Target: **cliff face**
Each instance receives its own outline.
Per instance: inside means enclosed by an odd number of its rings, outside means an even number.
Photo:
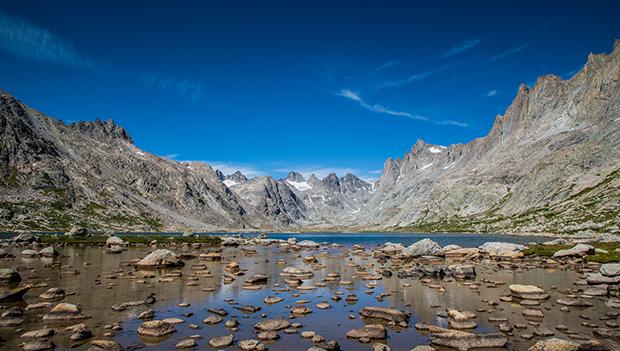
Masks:
[[[619,232],[620,192],[620,42],[616,42],[612,54],[590,55],[584,68],[567,81],[554,76],[540,77],[532,89],[522,85],[503,117],[498,115],[488,135],[465,144],[443,146],[428,144],[420,140],[400,159],[386,159],[382,176],[377,182],[368,183],[351,174],[341,177],[331,174],[321,180],[313,175],[307,179],[292,171],[286,179],[275,180],[271,177],[248,178],[238,172],[227,176],[202,162],[177,162],[152,155],[137,148],[126,131],[111,120],[65,124],[31,109],[4,92],[0,92],[0,228],[61,230],[75,224],[104,229],[141,230],[209,230],[311,228],[442,231],[531,232],[570,233],[584,231]]]
[[[142,230],[185,228],[189,227],[203,229],[242,228],[247,225],[262,225],[262,217],[244,209],[243,202],[219,180],[213,169],[205,164],[188,164],[171,161],[142,151],[133,145],[128,133],[112,121],[81,122],[67,125],[28,108],[6,93],[0,93],[0,163],[1,167],[0,208],[0,224],[6,228],[61,229],[75,223],[102,228]]]
[[[383,229],[462,230],[525,232],[572,232],[585,230],[604,231],[617,231],[619,203],[620,135],[620,42],[616,42],[610,55],[591,55],[583,69],[569,80],[564,81],[555,76],[540,77],[533,88],[521,86],[513,102],[503,116],[498,116],[488,135],[469,143],[442,147],[418,141],[402,160],[386,162],[379,189],[358,221],[363,226]]]

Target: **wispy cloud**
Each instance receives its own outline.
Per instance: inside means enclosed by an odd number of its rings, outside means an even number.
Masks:
[[[439,125],[457,126],[458,127],[466,128],[470,125],[468,123],[451,120],[443,120],[435,122]]]
[[[443,53],[442,53],[441,57],[444,59],[454,56],[474,48],[479,45],[480,45],[481,41],[480,39],[472,39],[470,40],[466,40],[461,43],[457,45],[452,47]]]
[[[486,92],[483,96],[488,98],[489,97],[493,97],[497,95],[498,93],[499,92],[495,89],[491,90],[490,90]]]
[[[170,77],[164,77],[154,72],[144,72],[141,77],[141,81],[146,87],[159,89],[161,92],[168,93],[188,98],[195,104],[204,98],[204,94],[202,84],[196,82],[188,79],[178,79]]]
[[[378,104],[369,104],[362,98],[360,94],[348,89],[342,89],[334,95],[344,97],[357,103],[364,108],[372,112],[386,114],[394,116],[406,117],[410,119],[434,123],[440,125],[448,125],[462,127],[468,127],[467,123],[450,120],[445,120],[437,121],[425,116],[412,114],[408,112],[395,111]]]
[[[66,41],[44,28],[36,26],[21,18],[13,16],[4,12],[0,11],[0,49],[17,57],[41,63],[50,63],[79,68],[97,70],[101,69],[101,64],[95,60],[78,52],[71,43]]]
[[[391,60],[386,62],[374,70],[369,73],[368,76],[371,76],[379,73],[393,66],[399,65],[402,62],[399,60]]]
[[[365,101],[359,94],[353,91],[346,89],[342,89],[338,92],[334,94],[356,102],[361,106],[366,109],[370,111],[378,113],[404,117],[416,120],[428,120],[428,118],[423,116],[415,115],[407,112],[397,111],[388,108],[382,105],[378,104],[370,104]]]
[[[527,43],[516,47],[514,47],[500,53],[483,60],[483,61],[480,62],[486,64],[491,63],[497,61],[506,57],[511,56],[520,52],[524,50],[529,44]]]

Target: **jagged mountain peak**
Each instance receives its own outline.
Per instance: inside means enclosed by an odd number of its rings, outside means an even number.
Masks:
[[[81,121],[69,124],[68,127],[81,133],[92,137],[99,140],[103,140],[107,141],[116,139],[128,142],[129,143],[133,143],[132,138],[126,130],[118,125],[110,118],[104,121],[103,121],[98,118],[93,121]]]
[[[289,172],[286,178],[286,180],[294,182],[304,182],[306,181],[303,175],[297,172],[293,171]]]

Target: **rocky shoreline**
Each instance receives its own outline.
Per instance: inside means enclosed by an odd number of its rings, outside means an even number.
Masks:
[[[178,241],[132,242],[113,235],[86,241],[90,234],[76,230],[54,239],[22,233],[1,243],[0,256],[0,348],[30,350],[75,349],[79,350],[194,349],[208,345],[214,349],[271,350],[303,349],[312,351],[349,349],[396,350],[493,349],[566,350],[616,350],[620,344],[619,316],[620,302],[620,263],[595,263],[591,257],[613,258],[620,246],[613,236],[594,242],[586,238],[556,239],[545,243],[524,245],[491,241],[478,247],[440,246],[429,237],[407,246],[395,242],[377,246],[327,244],[306,240],[227,236],[205,242],[190,233]]]

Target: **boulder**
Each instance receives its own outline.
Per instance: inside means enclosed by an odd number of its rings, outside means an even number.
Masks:
[[[442,346],[453,348],[461,350],[466,350],[478,348],[502,348],[508,343],[508,337],[502,333],[496,333],[480,334],[455,330],[439,328],[433,328],[430,338],[432,344]]]
[[[609,277],[613,277],[620,276],[620,263],[606,263],[608,264],[603,264],[601,265],[599,270],[602,275]]]
[[[480,252],[487,254],[492,257],[505,257],[509,258],[520,257],[523,255],[521,251],[527,248],[526,246],[519,244],[510,243],[504,242],[487,242],[479,247]]]
[[[39,295],[40,298],[46,300],[54,300],[61,299],[65,297],[65,292],[62,288],[54,287],[49,289],[45,292]]]
[[[137,333],[143,336],[155,338],[159,338],[167,335],[176,332],[174,325],[165,322],[161,320],[153,320],[147,321],[142,323],[138,328]]]
[[[4,287],[0,287],[0,302],[18,301],[23,299],[24,294],[32,288],[32,285],[26,285],[13,288]]]
[[[309,240],[304,240],[298,243],[297,242],[297,246],[303,248],[316,248],[320,246],[319,244],[313,241]]]
[[[17,283],[21,282],[21,277],[19,273],[13,269],[11,268],[4,268],[0,269],[0,283],[10,284]]]
[[[232,334],[228,334],[228,335],[216,337],[212,338],[209,342],[209,345],[214,348],[222,348],[228,346],[232,344],[234,339],[234,335]]]
[[[80,227],[74,226],[70,229],[70,231],[65,233],[66,236],[72,236],[83,237],[88,235],[89,233],[88,229]]]
[[[509,288],[513,297],[525,300],[543,300],[549,298],[549,295],[542,289],[536,286],[531,285],[511,284]]]
[[[22,232],[11,238],[11,242],[21,244],[31,243],[39,241],[38,237],[31,233],[26,232]]]
[[[355,328],[347,332],[346,337],[356,339],[360,339],[364,338],[369,339],[385,339],[387,336],[387,332],[384,326],[380,324],[371,324],[359,328]]]
[[[43,320],[74,320],[85,319],[90,318],[90,315],[83,315],[79,307],[73,304],[67,303],[59,303],[51,309],[48,313],[43,316]]]
[[[108,247],[117,246],[122,246],[126,245],[126,242],[119,237],[115,236],[110,236],[106,241],[105,245]]]
[[[26,249],[21,252],[21,256],[28,257],[34,257],[38,255],[38,252],[34,250],[30,249]]]
[[[410,245],[403,250],[403,254],[411,257],[430,256],[443,256],[444,254],[441,247],[435,242],[428,238],[426,238]]]
[[[34,341],[29,341],[25,342],[22,346],[22,351],[35,351],[54,350],[55,348],[55,344],[50,340],[32,340]]]
[[[576,256],[580,257],[588,255],[594,254],[595,250],[593,246],[586,244],[578,244],[573,247],[568,249],[560,250],[554,253],[553,257],[557,258],[566,257],[576,257]]]
[[[304,280],[313,278],[314,277],[314,273],[310,271],[301,269],[296,267],[286,267],[280,272],[280,276],[284,277],[285,278],[295,278]]]
[[[377,307],[372,306],[368,307],[365,307],[360,310],[360,315],[365,318],[370,318],[386,320],[391,322],[398,323],[406,323],[409,321],[410,315],[403,311],[397,309],[384,307]]]
[[[288,320],[284,319],[266,319],[259,322],[254,325],[254,328],[260,331],[276,331],[288,328],[292,325],[291,324]]]
[[[49,246],[39,251],[38,254],[43,257],[55,257],[59,255],[59,253],[54,246]]]
[[[124,351],[124,348],[118,343],[112,340],[106,340],[100,339],[102,340],[95,340],[91,341],[91,347],[86,351]]]
[[[150,253],[141,260],[136,263],[137,267],[141,269],[152,269],[183,266],[184,264],[179,255],[170,250],[166,249],[159,249]]]
[[[574,342],[562,339],[556,338],[551,338],[549,339],[543,340],[536,342],[533,346],[528,349],[528,351],[577,351],[580,345]]]

